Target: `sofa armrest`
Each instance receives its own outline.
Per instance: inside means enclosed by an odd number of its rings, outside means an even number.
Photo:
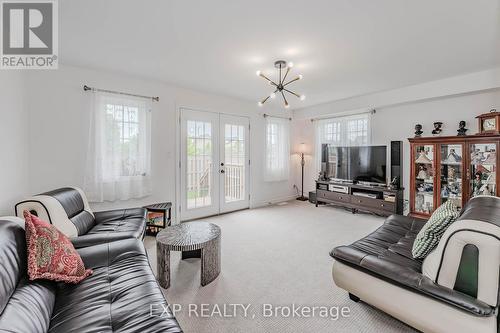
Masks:
[[[429,278],[423,277],[419,286],[419,290],[432,297],[440,300],[478,316],[491,316],[495,314],[495,308],[486,303],[468,295],[439,285],[432,282]]]
[[[499,305],[500,257],[500,228],[492,223],[475,220],[464,219],[454,223],[448,228],[437,246],[424,260],[422,270],[423,274],[438,285],[461,292],[495,307]]]
[[[147,210],[143,208],[134,208],[130,209],[121,209],[104,211],[96,212],[94,214],[96,224],[99,224],[118,220],[129,219],[146,219]]]

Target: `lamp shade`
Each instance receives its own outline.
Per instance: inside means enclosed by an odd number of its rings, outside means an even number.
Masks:
[[[308,148],[306,144],[304,143],[300,143],[297,147],[297,153],[300,154],[306,154],[308,150],[307,150]]]

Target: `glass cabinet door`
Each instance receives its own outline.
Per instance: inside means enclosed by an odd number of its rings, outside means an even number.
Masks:
[[[442,144],[440,147],[440,186],[439,205],[447,201],[452,201],[457,207],[460,212],[462,207],[463,185],[463,177],[462,173],[463,169],[463,148],[462,144]]]
[[[414,182],[415,186],[415,193],[414,212],[422,214],[431,214],[434,209],[434,176],[435,172],[434,149],[434,145],[421,145],[415,147],[414,154],[414,158],[415,178]]]
[[[497,195],[496,180],[497,156],[496,157],[497,144],[493,142],[491,143],[478,143],[470,144],[470,154],[469,185],[470,198],[479,195],[490,195],[495,196]]]

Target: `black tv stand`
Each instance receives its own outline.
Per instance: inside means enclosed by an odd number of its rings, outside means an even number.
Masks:
[[[359,211],[370,212],[378,215],[387,216],[394,214],[403,214],[403,189],[391,189],[386,186],[376,186],[357,184],[335,181],[322,181],[318,180],[316,183],[316,207],[321,203],[336,205],[351,209],[353,214]]]

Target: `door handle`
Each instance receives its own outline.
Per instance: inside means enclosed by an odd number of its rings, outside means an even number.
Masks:
[[[224,164],[225,163],[221,162],[221,166],[224,166]]]
[[[226,172],[224,170],[220,170],[220,173],[224,174]]]

